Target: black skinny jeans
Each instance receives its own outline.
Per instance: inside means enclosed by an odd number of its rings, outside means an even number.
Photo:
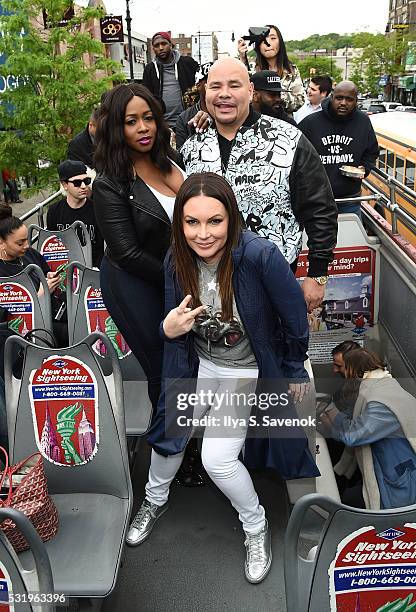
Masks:
[[[103,300],[111,316],[134,354],[140,363],[147,377],[149,398],[155,411],[160,393],[163,353],[163,343],[159,335],[159,325],[163,318],[163,298],[162,291],[150,283],[130,273],[115,267],[105,255],[100,270],[100,280]]]

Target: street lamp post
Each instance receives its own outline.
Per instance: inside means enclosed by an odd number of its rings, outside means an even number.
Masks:
[[[348,52],[349,46],[347,43],[346,47],[345,60],[345,79],[348,80]]]
[[[198,34],[199,40],[198,44],[199,56],[199,65],[201,65],[201,32],[199,29]]]
[[[133,56],[132,49],[131,26],[131,21],[132,21],[130,13],[129,4],[129,0],[126,0],[126,22],[127,26],[128,46],[129,54],[130,76],[130,80],[134,82]]]

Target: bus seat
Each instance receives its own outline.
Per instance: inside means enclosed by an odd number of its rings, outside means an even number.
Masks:
[[[72,289],[67,291],[68,321],[70,343],[78,342],[92,331],[101,331],[105,333],[106,327],[106,319],[110,316],[101,299],[100,278],[100,272],[76,262],[69,265],[66,278],[71,279],[76,269],[79,275],[76,288],[73,283],[66,283]],[[126,430],[127,436],[143,436],[149,429],[152,416],[152,406],[148,396],[146,376],[140,364],[134,355],[126,345],[121,335],[113,333],[118,331],[113,324],[110,341],[116,344],[123,383]]]
[[[37,603],[32,606],[29,601],[24,601],[25,595],[28,599],[29,594],[40,593],[54,593],[54,586],[50,562],[44,544],[29,519],[20,511],[10,508],[0,508],[0,523],[11,518],[28,542],[35,567],[29,570],[24,569],[18,556],[3,531],[0,530],[0,604],[5,604],[10,591],[15,595],[20,594],[22,602],[15,602],[11,608],[17,612],[54,612],[56,608],[52,603]]]
[[[30,264],[17,274],[9,277],[0,277],[0,305],[9,311],[9,327],[22,335],[33,329],[45,329],[52,333],[52,323],[51,302],[50,295],[46,279],[43,272],[40,267],[34,264]],[[40,284],[43,288],[43,296],[38,296],[31,274],[35,274],[39,278]]]
[[[94,333],[75,345],[67,348],[47,349],[36,346],[15,335],[7,340],[5,350],[5,379],[10,461],[14,463],[39,450],[43,456],[49,491],[57,507],[60,521],[57,536],[45,544],[51,563],[56,592],[79,598],[104,598],[113,590],[117,577],[132,505],[132,494],[124,420],[123,393],[119,363],[111,343],[104,334]],[[14,376],[11,365],[11,357],[15,344],[23,351],[24,363],[20,379]],[[104,343],[106,350],[106,369],[102,368],[92,346],[98,341]],[[31,568],[30,555],[25,552],[21,554],[22,563]]]
[[[299,612],[328,612],[334,609],[335,601],[330,606],[330,585],[331,565],[339,552],[338,546],[344,539],[360,530],[371,527],[379,534],[394,528],[400,535],[402,526],[406,530],[406,525],[416,522],[416,506],[410,506],[405,508],[376,511],[367,510],[350,507],[322,495],[315,494],[306,496],[299,500],[293,508],[286,531],[284,549],[284,569],[287,610]],[[299,543],[302,538],[302,530],[313,512],[318,511],[316,523],[321,525],[318,545],[315,555],[310,550],[308,558],[303,558],[299,553]],[[385,539],[380,538],[380,542],[388,542],[391,534],[387,533]],[[398,597],[392,593],[391,601]],[[370,569],[368,565],[358,566]],[[322,523],[322,514],[326,517]],[[393,565],[389,561],[388,566]],[[391,588],[395,588],[394,583]]]
[[[28,229],[28,236],[29,244],[44,256],[52,271],[56,271],[57,266],[63,266],[69,262],[78,261],[88,266],[92,266],[92,249],[90,235],[84,223],[80,221],[75,221],[72,225],[64,230],[58,231],[51,231],[34,224],[30,225]],[[78,232],[82,234],[82,244],[78,233]],[[63,245],[54,239],[55,236]]]
[[[311,388],[309,393],[301,402],[296,404],[296,411],[297,415],[300,419],[304,418],[308,419],[309,415],[315,418],[316,410],[316,398],[314,372],[310,358],[304,361],[304,366],[310,378],[311,384]],[[301,496],[316,492],[316,487],[315,478],[299,478],[301,479],[286,480],[286,485],[290,503],[294,504]],[[313,457],[315,457],[316,451],[316,432],[310,427],[304,429],[308,439],[309,448]]]
[[[316,454],[315,459],[319,470],[322,476],[316,478],[316,493],[327,496],[340,503],[340,497],[338,488],[332,464],[327,445],[326,440],[318,431],[316,434]]]

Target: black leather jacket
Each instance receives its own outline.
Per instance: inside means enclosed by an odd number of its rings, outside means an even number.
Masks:
[[[98,175],[93,184],[93,198],[97,223],[107,245],[106,254],[113,264],[122,269],[162,287],[164,278],[163,267],[164,258],[170,244],[171,230],[171,223],[165,211],[155,196],[142,180],[137,177],[129,183],[124,182],[102,175]]]

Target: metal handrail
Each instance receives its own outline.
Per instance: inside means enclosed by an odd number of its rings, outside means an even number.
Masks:
[[[397,203],[396,198],[397,193],[400,195],[405,195],[414,200],[416,205],[416,192],[400,182],[396,179],[378,168],[374,168],[371,173],[385,182],[386,186],[389,190],[389,199],[383,193],[379,201],[384,207],[388,209],[391,214],[392,220],[391,224],[392,228],[392,233],[396,235],[399,234],[398,227],[398,221],[401,221],[416,237],[416,219]],[[365,179],[364,184],[372,193],[381,194],[379,191]]]
[[[37,222],[40,227],[44,227],[44,219],[43,221],[44,207],[45,207],[54,201],[59,197],[63,197],[61,191],[57,191],[43,201],[34,206],[34,207],[19,217],[22,222],[26,221],[26,220],[34,215],[37,215]]]
[[[416,205],[416,192],[401,183],[380,169],[374,168],[372,173],[385,181],[389,191],[390,197],[387,197],[386,194],[380,191],[366,180],[363,181],[364,186],[373,194],[366,196],[359,196],[348,198],[339,198],[335,200],[337,204],[341,204],[368,201],[374,201],[380,204],[384,207],[391,213],[392,221],[392,234],[399,235],[398,226],[398,221],[401,221],[412,233],[416,238],[416,219],[405,210],[396,200],[396,195],[398,191],[400,195],[406,195],[414,200]]]
[[[400,189],[404,193],[410,197],[416,200],[416,192],[399,181],[394,177],[390,176],[388,173],[376,167],[372,169],[372,174],[381,176],[380,177],[385,180],[388,185],[392,185]]]

